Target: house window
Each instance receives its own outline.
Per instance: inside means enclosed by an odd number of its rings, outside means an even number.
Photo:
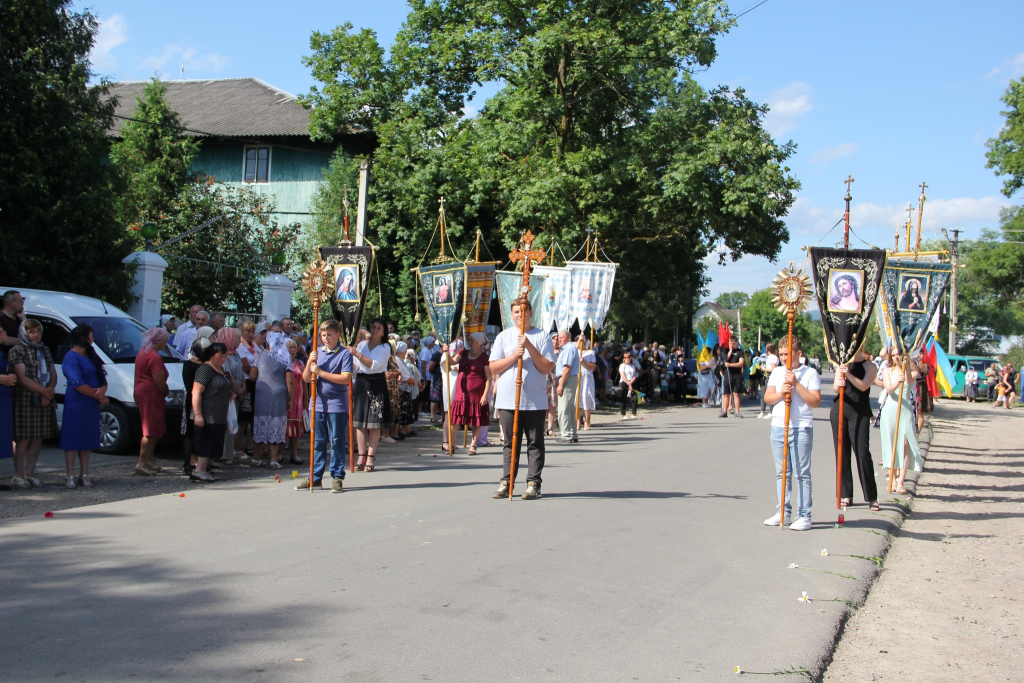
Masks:
[[[249,147],[245,149],[245,159],[243,179],[245,183],[265,183],[269,181],[270,152],[270,147]]]

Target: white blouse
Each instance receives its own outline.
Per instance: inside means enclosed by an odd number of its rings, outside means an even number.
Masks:
[[[372,362],[369,366],[365,365],[357,358],[353,358],[353,365],[354,373],[371,374],[377,374],[384,373],[387,369],[388,365],[388,361],[391,355],[391,349],[388,343],[381,343],[370,351],[368,341],[364,340],[357,345],[356,350]]]

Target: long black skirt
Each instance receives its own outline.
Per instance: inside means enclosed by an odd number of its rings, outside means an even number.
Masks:
[[[391,403],[386,380],[384,373],[372,374],[356,373],[353,391],[353,424],[354,428],[371,429],[389,429],[393,421]]]
[[[400,413],[398,423],[402,426],[406,426],[414,424],[417,420],[417,411],[410,393],[406,392],[400,392]]]

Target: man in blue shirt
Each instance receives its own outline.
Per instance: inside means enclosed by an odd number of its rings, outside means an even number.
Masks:
[[[304,478],[295,489],[307,491],[312,487],[321,487],[323,474],[327,466],[328,449],[330,453],[330,471],[333,479],[331,493],[342,493],[345,475],[348,417],[348,385],[352,382],[353,364],[351,353],[340,344],[341,328],[337,321],[329,320],[320,324],[320,337],[323,345],[311,351],[303,373],[303,381],[310,382],[315,374],[317,379],[317,390],[315,410],[316,421],[314,439],[314,472],[313,481]]]
[[[561,435],[558,441],[566,443],[577,443],[576,403],[580,364],[580,352],[572,341],[568,329],[558,333],[559,352],[556,361],[555,374],[558,383],[556,389],[558,397],[557,404],[558,421]]]

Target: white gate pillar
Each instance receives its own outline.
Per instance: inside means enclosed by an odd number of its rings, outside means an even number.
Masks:
[[[292,294],[296,286],[291,280],[281,274],[271,274],[261,279],[263,290],[263,304],[262,313],[268,321],[279,320],[290,316]]]
[[[167,261],[158,254],[151,252],[134,252],[121,261],[128,266],[135,265],[134,281],[130,290],[135,299],[128,309],[128,313],[148,327],[154,327],[159,326],[162,307],[162,293],[163,275],[168,265]]]

